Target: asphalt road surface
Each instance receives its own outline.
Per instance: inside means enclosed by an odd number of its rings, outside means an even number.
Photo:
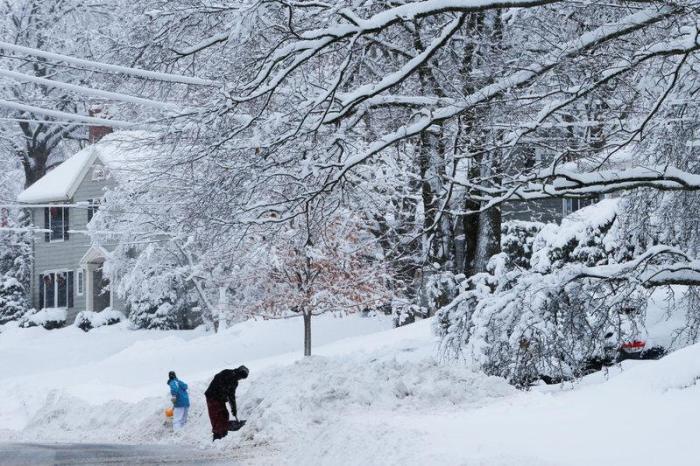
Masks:
[[[175,446],[153,445],[91,444],[50,444],[28,443],[0,443],[0,466],[53,466],[86,465],[94,466],[105,465],[115,466],[120,465],[167,465],[190,466],[208,465],[223,466],[235,466],[240,464],[221,453],[193,450]]]

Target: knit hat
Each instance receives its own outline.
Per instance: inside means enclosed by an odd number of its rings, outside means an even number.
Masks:
[[[242,365],[235,370],[237,371],[240,376],[240,377],[244,379],[248,377],[249,371],[249,370],[246,366]]]

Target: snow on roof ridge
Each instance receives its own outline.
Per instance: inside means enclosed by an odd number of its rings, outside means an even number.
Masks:
[[[70,200],[97,157],[109,168],[122,169],[133,159],[126,159],[122,157],[123,153],[132,153],[133,149],[121,146],[124,143],[134,142],[139,139],[155,138],[155,133],[143,131],[119,131],[107,135],[98,142],[82,149],[50,171],[28,188],[21,192],[17,198],[18,202],[27,204],[63,201]]]

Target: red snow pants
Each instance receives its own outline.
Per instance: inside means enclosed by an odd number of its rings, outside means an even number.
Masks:
[[[207,398],[207,403],[208,413],[212,427],[213,434],[218,438],[224,437],[228,434],[229,422],[229,413],[225,402],[223,401]]]

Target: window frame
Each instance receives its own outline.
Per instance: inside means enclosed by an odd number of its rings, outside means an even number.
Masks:
[[[106,167],[99,165],[93,167],[92,174],[92,181],[104,181],[107,177]]]
[[[65,222],[66,216],[64,207],[49,207],[49,217],[48,215],[49,222],[48,229],[50,230],[49,235],[49,242],[53,243],[56,242],[65,242]],[[55,229],[54,231],[53,211],[60,212],[61,220],[60,237],[54,237]]]
[[[87,223],[91,222],[95,215],[98,211],[101,205],[102,201],[103,200],[98,198],[88,199],[87,219]]]
[[[73,271],[67,269],[60,269],[56,270],[51,270],[45,271],[40,274],[44,283],[42,300],[44,304],[43,308],[63,308],[68,309],[72,306],[69,306],[70,300],[69,295],[71,291],[68,285],[69,281],[69,273]],[[65,306],[58,306],[59,300],[59,287],[58,278],[59,274],[64,274],[65,286],[64,284],[65,298]],[[52,276],[52,296],[53,300],[49,306],[48,297],[48,287],[45,280],[46,276]]]

